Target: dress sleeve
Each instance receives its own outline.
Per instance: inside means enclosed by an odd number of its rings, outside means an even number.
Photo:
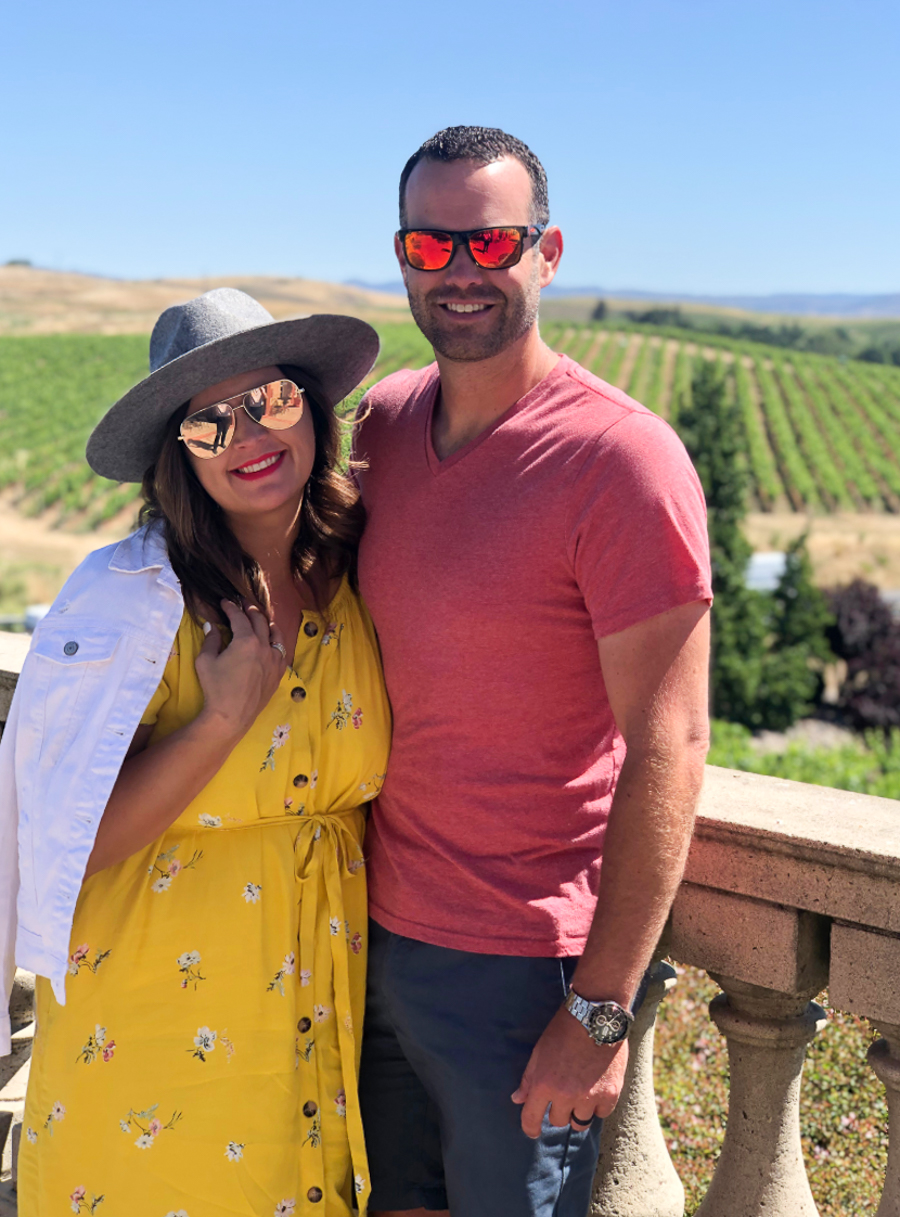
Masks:
[[[168,700],[175,684],[177,675],[175,668],[179,660],[180,647],[177,636],[171,649],[162,680],[150,701],[140,721],[141,726],[151,726],[157,723],[161,709]]]
[[[163,678],[140,720],[140,725],[145,726],[156,724],[161,709],[170,696],[170,690],[164,677]]]
[[[618,632],[668,610],[698,600],[712,601],[711,580],[705,500],[699,480],[681,441],[668,423],[649,412],[628,414],[598,438],[581,467],[573,485],[568,516],[567,545],[574,576],[583,595],[598,639]]]

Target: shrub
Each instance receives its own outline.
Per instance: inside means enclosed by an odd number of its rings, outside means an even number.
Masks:
[[[832,589],[828,594],[834,621],[828,632],[833,652],[847,663],[847,674],[839,692],[839,703],[856,727],[886,730],[900,726],[900,626],[875,586],[862,580],[856,580],[847,586]]]

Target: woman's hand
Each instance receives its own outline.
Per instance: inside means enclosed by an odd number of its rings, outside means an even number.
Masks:
[[[222,605],[232,632],[232,642],[222,651],[219,629],[210,627],[195,664],[206,704],[197,721],[214,725],[216,731],[235,742],[243,736],[275,693],[287,667],[285,652],[276,648],[276,642],[284,649],[284,640],[276,624],[268,622],[261,610],[254,606],[242,608],[224,599]]]

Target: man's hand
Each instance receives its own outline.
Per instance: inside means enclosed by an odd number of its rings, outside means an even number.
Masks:
[[[597,1045],[566,1009],[560,1008],[535,1046],[519,1087],[512,1096],[513,1102],[523,1105],[521,1120],[523,1131],[532,1139],[539,1138],[544,1114],[550,1104],[549,1120],[552,1125],[563,1128],[568,1123],[577,1131],[582,1131],[593,1114],[605,1119],[616,1106],[623,1084],[628,1060],[627,1039],[613,1045]],[[572,1120],[573,1115],[581,1121],[580,1125]]]

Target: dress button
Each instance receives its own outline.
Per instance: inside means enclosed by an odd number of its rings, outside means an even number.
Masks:
[[[293,784],[295,787],[302,788],[306,786],[309,780],[307,775],[303,774],[299,774],[294,777]]]
[[[304,624],[303,629],[306,636],[312,638],[318,633],[318,624],[313,621],[309,621]]]
[[[79,649],[79,645],[77,641],[67,641],[63,648],[65,656],[72,656],[76,654]]]
[[[298,686],[291,690],[291,699],[298,702],[305,699],[307,695],[307,691],[303,688]]]

